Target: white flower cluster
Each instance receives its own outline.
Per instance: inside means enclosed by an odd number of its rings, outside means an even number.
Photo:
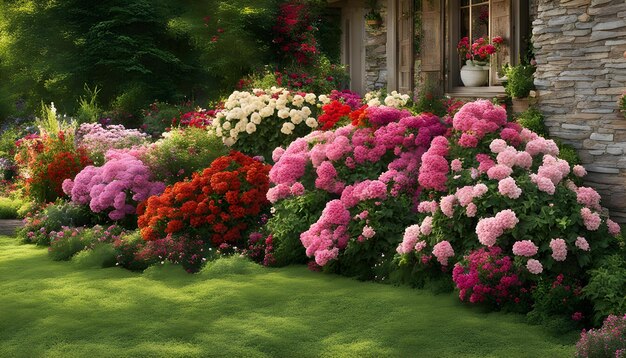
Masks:
[[[406,94],[402,94],[397,92],[398,91],[393,91],[389,94],[382,101],[382,94],[380,90],[366,93],[364,97],[364,102],[366,102],[368,106],[379,106],[383,104],[389,107],[399,108],[404,106],[409,102],[410,96]]]
[[[303,123],[312,128],[316,128],[318,124],[317,120],[311,116],[312,114],[311,106],[318,107],[318,97],[312,93],[308,93],[303,96],[280,88],[273,87],[269,90],[255,89],[251,92],[244,92],[236,91],[231,94],[224,105],[225,109],[217,113],[215,118],[212,122],[213,130],[217,136],[222,138],[225,145],[230,146],[236,143],[241,133],[253,134],[262,123],[270,122],[270,125],[276,125],[278,121],[282,121],[281,133],[289,136],[299,124]]]

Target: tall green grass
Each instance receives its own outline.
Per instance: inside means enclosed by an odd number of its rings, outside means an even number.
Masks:
[[[19,218],[18,211],[23,204],[22,200],[3,197],[0,197],[0,219],[15,219]]]

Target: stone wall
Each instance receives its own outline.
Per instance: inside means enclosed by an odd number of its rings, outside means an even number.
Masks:
[[[365,34],[365,83],[366,91],[371,91],[387,87],[387,55],[386,51],[387,31],[387,12],[386,1],[379,1],[381,14],[384,20],[381,26],[377,27],[373,27],[366,25]]]
[[[546,123],[552,136],[559,138],[577,148],[583,164],[588,172],[587,185],[594,187],[603,195],[602,205],[609,209],[613,219],[626,224],[626,120],[619,110],[617,103],[619,97],[626,89],[626,60],[623,55],[626,48],[626,2],[622,0],[538,0],[537,16],[533,23],[533,41],[537,63],[535,82],[537,88],[539,109],[546,115]]]

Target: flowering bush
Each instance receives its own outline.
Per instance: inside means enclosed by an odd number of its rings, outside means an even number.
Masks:
[[[106,163],[101,167],[88,166],[75,176],[74,180],[68,179],[63,182],[63,191],[70,196],[73,202],[82,205],[88,205],[94,213],[106,212],[111,220],[117,221],[123,219],[128,215],[135,214],[137,204],[147,199],[151,196],[161,194],[165,188],[165,183],[154,181],[150,169],[136,156],[128,152],[108,151]]]
[[[483,302],[495,307],[501,307],[506,304],[521,304],[528,298],[523,296],[528,293],[528,289],[524,287],[510,256],[503,255],[502,249],[494,246],[487,248],[482,248],[470,252],[463,261],[457,263],[452,272],[452,277],[459,291],[459,299],[475,303]]]
[[[85,123],[80,126],[76,133],[75,140],[77,145],[84,148],[95,165],[102,165],[104,162],[104,156],[109,149],[116,149],[129,148],[142,145],[146,143],[147,135],[135,129],[127,129],[122,125],[110,125],[105,128],[100,123]]]
[[[362,100],[369,106],[379,106],[383,105],[388,107],[401,108],[410,105],[410,96],[406,94],[402,94],[397,92],[398,91],[393,91],[389,94],[385,94],[384,92],[379,90],[366,93]]]
[[[468,37],[463,37],[458,44],[457,47],[458,52],[466,59],[475,62],[489,62],[490,56],[496,53],[503,42],[503,37],[497,36],[492,39],[490,43],[482,37],[477,39],[471,44]]]
[[[341,262],[339,270],[345,274],[372,277],[374,267],[385,253],[389,257],[400,236],[397,226],[406,216],[398,214],[411,209],[413,198],[417,195],[416,184],[420,156],[425,151],[433,136],[445,133],[446,127],[437,117],[430,115],[413,116],[408,112],[389,107],[368,107],[365,114],[364,127],[345,126],[333,131],[317,131],[296,140],[287,149],[277,148],[272,155],[276,163],[270,172],[270,178],[274,186],[268,191],[267,198],[279,209],[288,202],[311,196],[324,199],[321,203],[307,199],[300,211],[305,219],[312,223],[308,229],[300,235],[301,243],[305,247],[307,256],[314,257],[317,264],[323,266],[336,261]],[[272,231],[275,250],[280,250],[283,245],[295,246],[288,243],[290,238]],[[271,218],[267,226],[275,228],[294,226],[282,221],[289,215],[282,215]]]
[[[610,315],[605,320],[601,328],[597,329],[592,329],[588,331],[583,330],[580,339],[576,345],[576,357],[584,358],[609,357],[622,358],[626,356],[626,315],[620,316]]]
[[[174,118],[172,121],[172,126],[186,127],[205,128],[211,125],[212,120],[215,116],[216,110],[196,109],[196,110],[185,113],[180,116],[180,118]]]
[[[600,197],[594,189],[576,186],[572,179],[585,174],[583,166],[573,166],[558,157],[559,151],[555,143],[507,121],[505,109],[486,101],[478,101],[465,105],[454,117],[452,134],[448,137],[436,137],[428,150],[422,157],[422,164],[419,170],[419,182],[424,189],[418,209],[421,222],[420,227],[427,226],[426,232],[420,232],[417,238],[406,238],[398,248],[401,264],[421,265],[421,258],[435,253],[435,245],[447,240],[456,254],[453,258],[440,262],[443,269],[455,263],[460,256],[484,247],[499,247],[517,268],[522,268],[520,280],[535,281],[544,277],[554,278],[561,273],[584,276],[585,271],[593,261],[604,255],[616,246],[615,236],[619,235],[619,226],[600,212]],[[416,247],[413,240],[425,243]]]
[[[17,143],[16,163],[22,176],[25,180],[24,184],[27,195],[37,202],[51,202],[63,195],[61,183],[68,178],[72,178],[86,166],[91,163],[86,151],[82,148],[74,148],[72,133],[58,132],[51,135],[45,132],[41,135],[29,135],[21,139]]]
[[[227,150],[220,139],[209,133],[203,129],[192,127],[176,129],[163,134],[163,138],[151,145],[140,158],[149,167],[155,181],[160,181],[170,185],[190,177],[195,172],[200,171],[210,166],[211,162],[220,156],[227,154]]]
[[[111,225],[106,228],[97,225],[93,227],[70,227],[64,226],[58,231],[49,232],[50,242],[50,246],[48,249],[49,256],[54,260],[68,260],[77,253],[83,250],[92,250],[97,244],[112,243],[125,233],[121,227],[115,225]]]
[[[149,198],[143,211],[140,215],[138,222],[143,238],[148,241],[164,239],[169,234],[189,233],[193,237],[203,237],[216,247],[223,243],[239,243],[249,228],[256,223],[257,217],[267,205],[265,195],[269,186],[268,172],[269,166],[233,150],[230,155],[218,158],[200,174],[194,174],[191,180],[177,183],[166,188],[163,194]]]
[[[73,227],[89,225],[95,223],[89,212],[85,207],[66,202],[58,202],[53,204],[49,204],[26,216],[23,221],[24,226],[17,231],[17,235],[22,242],[46,246],[50,244],[51,238],[51,233],[58,232],[64,227]]]
[[[318,122],[314,117],[316,116],[318,100],[316,95],[312,93],[295,93],[278,88],[273,88],[266,91],[256,89],[252,92],[242,92],[236,91],[230,95],[224,105],[225,109],[217,113],[213,126],[214,132],[226,145],[249,155],[261,155],[268,158],[274,148],[286,145],[295,139],[308,133],[318,126]]]
[[[205,250],[206,243],[201,238],[191,238],[184,234],[176,235],[170,234],[163,238],[145,242],[135,254],[132,260],[139,263],[148,263],[152,264],[167,261],[176,264],[181,264],[186,271],[191,273],[199,271],[202,266],[207,260]]]
[[[289,1],[281,4],[274,28],[275,37],[273,41],[278,47],[278,52],[284,62],[289,62],[293,61],[300,65],[307,65],[312,64],[318,53],[317,42],[314,34],[317,29],[313,25],[309,10],[306,4],[293,1]]]

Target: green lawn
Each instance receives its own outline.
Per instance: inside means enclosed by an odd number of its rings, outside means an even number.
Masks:
[[[361,282],[341,277],[310,272],[303,266],[271,270],[226,260],[201,274],[189,275],[172,266],[140,274],[117,268],[101,269],[82,268],[71,262],[52,262],[45,249],[18,245],[15,238],[0,237],[0,357],[140,357],[144,356],[331,357],[339,356],[356,357],[548,357],[571,356],[573,352],[572,337],[558,339],[546,334],[538,327],[524,324],[521,316],[482,312],[461,305],[453,295],[433,295],[424,291]]]

